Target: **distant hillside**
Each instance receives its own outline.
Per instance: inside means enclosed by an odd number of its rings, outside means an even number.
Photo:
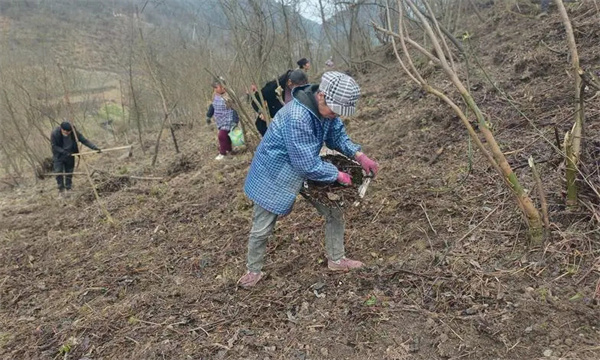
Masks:
[[[150,33],[160,30],[161,33],[173,33],[187,40],[199,40],[210,45],[213,40],[227,31],[227,19],[222,10],[219,0],[177,0],[161,1],[151,0],[144,6],[145,2],[136,0],[0,0],[0,30],[2,30],[2,48],[9,50],[11,59],[24,62],[38,63],[40,59],[58,61],[69,66],[88,69],[115,70],[115,60],[127,45],[136,13],[140,14],[139,19],[146,30]],[[270,9],[275,21],[281,21],[280,5],[274,2],[266,2],[262,5]],[[320,25],[303,18],[301,20],[309,31],[310,36],[318,38]]]
[[[0,0],[0,17],[5,35],[3,47],[10,49],[10,56],[14,59],[34,64],[39,63],[40,59],[53,60],[76,67],[99,69],[111,69],[110,59],[118,49],[122,48],[129,27],[127,19],[130,12],[125,12],[128,1],[103,1],[85,0],[81,1],[57,0],[46,1],[42,0],[26,0],[20,1]]]

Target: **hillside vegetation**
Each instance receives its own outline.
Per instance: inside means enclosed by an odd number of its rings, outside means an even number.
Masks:
[[[57,200],[53,179],[4,188],[0,195],[0,333],[0,357],[20,359],[413,359],[600,359],[600,244],[597,189],[600,103],[593,88],[585,89],[586,139],[580,179],[580,204],[574,208],[565,206],[565,160],[558,147],[573,124],[573,73],[563,23],[554,8],[546,18],[536,19],[537,9],[526,0],[511,6],[476,0],[477,11],[464,7],[453,31],[468,55],[455,57],[460,71],[468,70],[469,89],[484,113],[505,157],[538,208],[541,201],[527,159],[535,158],[548,203],[550,225],[540,246],[529,245],[526,222],[513,193],[471,141],[465,128],[448,105],[411,82],[399,66],[391,44],[382,45],[342,70],[354,75],[362,90],[358,114],[346,120],[348,134],[382,165],[361,206],[346,209],[346,247],[349,255],[368,264],[359,272],[333,273],[327,270],[323,243],[324,223],[309,203],[299,197],[293,212],[280,220],[269,243],[265,278],[250,292],[238,288],[235,283],[244,272],[247,241],[253,209],[242,188],[252,156],[251,146],[222,162],[213,161],[217,148],[215,129],[196,120],[175,130],[182,153],[176,154],[171,139],[163,139],[156,167],[151,165],[157,129],[150,127],[128,139],[134,146],[134,157],[127,158],[118,153],[99,154],[89,158],[97,190],[114,223],[107,221],[84,177],[75,178],[75,195],[68,200]],[[600,63],[600,13],[591,0],[568,6],[583,69],[597,71]],[[429,83],[434,84],[464,107],[445,74],[434,63],[416,55],[416,65]],[[166,86],[171,103],[190,95]],[[204,106],[189,107],[191,115],[203,119]],[[111,138],[98,140],[101,146],[116,144]],[[146,78],[145,92],[154,89]]]

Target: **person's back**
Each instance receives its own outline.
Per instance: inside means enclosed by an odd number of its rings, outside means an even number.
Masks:
[[[290,122],[303,121],[309,121],[310,115],[307,110],[300,108],[298,104],[291,102],[279,110],[269,126],[269,131],[264,135],[263,139],[256,149],[254,158],[249,171],[248,178],[254,173],[268,176],[273,181],[266,181],[262,182],[262,186],[268,188],[267,192],[280,193],[283,197],[288,198],[295,197],[296,187],[299,192],[302,179],[295,174],[291,167],[290,158],[286,145],[286,137],[290,136],[289,128]],[[263,204],[262,206],[272,211],[279,210],[278,205],[273,203],[271,204]],[[283,191],[278,185],[276,179],[288,185],[287,191]],[[246,183],[246,192],[254,193],[253,184]]]
[[[276,114],[283,106],[277,97],[277,93],[276,90],[278,86],[278,81],[273,80],[266,83],[261,90],[261,93],[264,100],[266,102],[270,117],[274,118]],[[256,111],[260,111],[257,105],[253,103],[253,106]],[[260,102],[260,96],[256,95],[256,99]]]
[[[222,94],[215,93],[212,104],[213,108],[213,116],[219,130],[225,130],[229,131],[238,121],[238,116],[236,111],[229,108],[225,99]]]
[[[284,213],[289,210],[285,204],[292,203],[306,177],[316,181],[330,181],[335,178],[337,171],[328,171],[324,168],[325,164],[318,157],[324,141],[330,149],[340,150],[344,153],[354,153],[359,148],[350,148],[343,124],[339,118],[331,119],[324,119],[319,115],[318,108],[314,95],[320,86],[316,84],[296,88],[293,93],[294,100],[283,107],[276,115],[269,127],[268,131],[257,148],[249,171],[245,189],[249,197],[267,210],[278,213]],[[275,197],[262,197],[264,193],[279,194]]]

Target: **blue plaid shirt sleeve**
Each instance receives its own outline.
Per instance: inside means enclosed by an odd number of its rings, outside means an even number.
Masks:
[[[354,156],[357,152],[361,150],[360,146],[352,142],[345,131],[345,127],[343,123],[340,118],[334,119],[328,132],[326,137],[325,142],[328,148],[338,151],[350,158],[354,158]]]
[[[323,142],[314,134],[313,125],[309,115],[306,116],[299,116],[289,119],[287,124],[288,128],[285,132],[285,145],[287,149],[292,166],[302,177],[318,182],[333,183],[337,178],[338,170],[334,165],[325,162],[320,158],[319,153]]]

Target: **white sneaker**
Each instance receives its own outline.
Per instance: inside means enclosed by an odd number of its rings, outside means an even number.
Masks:
[[[220,154],[219,155],[215,157],[215,160],[219,161],[224,159],[225,157],[224,155]]]

